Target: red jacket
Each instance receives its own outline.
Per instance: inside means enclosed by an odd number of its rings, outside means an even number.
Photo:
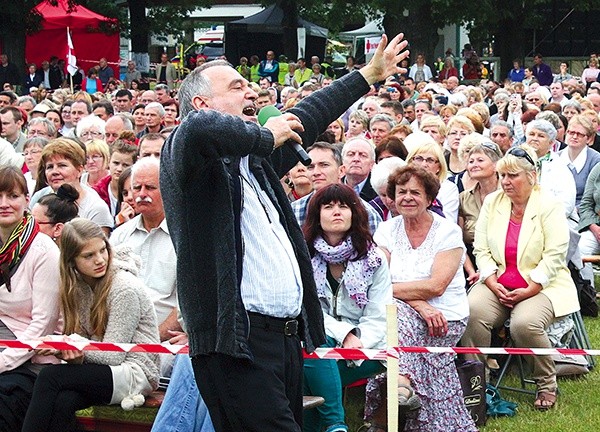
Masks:
[[[110,174],[100,180],[92,187],[107,204],[110,210],[111,207],[110,202],[110,198],[108,190],[112,178]]]
[[[96,85],[96,91],[99,92],[103,92],[103,89],[102,84],[99,78],[97,78],[95,79]],[[88,78],[87,77],[83,79],[81,87],[82,91],[87,92],[89,93],[87,87]]]

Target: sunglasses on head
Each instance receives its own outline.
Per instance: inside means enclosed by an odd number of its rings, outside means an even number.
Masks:
[[[517,147],[515,147],[510,149],[507,153],[517,157],[526,159],[532,166],[535,166],[535,163],[531,157],[526,151],[521,148]]]
[[[485,142],[480,143],[481,146],[489,150],[494,152],[497,155],[501,157],[502,155],[500,150],[499,147],[495,144],[491,142],[483,141]]]

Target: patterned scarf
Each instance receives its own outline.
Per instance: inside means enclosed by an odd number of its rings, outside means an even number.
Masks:
[[[381,266],[382,261],[376,250],[375,246],[371,245],[365,257],[358,260],[353,260],[356,256],[356,251],[353,246],[351,238],[347,237],[343,242],[336,246],[331,246],[320,236],[315,239],[314,246],[317,253],[312,259],[312,264],[319,298],[325,298],[327,286],[327,264],[335,264],[346,263],[346,268],[343,274],[342,279],[345,288],[350,296],[359,308],[364,308],[368,302],[367,294],[368,284],[374,273]]]
[[[11,292],[10,278],[18,266],[22,257],[24,256],[36,235],[39,233],[39,226],[35,221],[31,214],[27,213],[19,223],[13,230],[6,242],[0,248],[0,273],[7,290]]]

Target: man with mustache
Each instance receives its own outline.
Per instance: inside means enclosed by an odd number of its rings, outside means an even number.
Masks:
[[[302,430],[302,360],[301,341],[309,352],[324,342],[323,316],[317,295],[308,250],[279,179],[297,163],[299,158],[284,143],[289,140],[309,145],[356,100],[369,91],[371,84],[403,71],[396,65],[409,55],[400,34],[390,42],[385,35],[370,63],[306,97],[292,109],[280,116],[271,118],[261,127],[256,124],[255,93],[244,78],[225,61],[212,61],[194,70],[181,85],[179,93],[183,121],[166,142],[161,155],[161,185],[169,227],[177,253],[180,305],[189,338],[190,353],[199,390],[209,409],[216,431],[281,431],[298,432]]]
[[[176,256],[165,219],[163,203],[159,186],[159,159],[155,157],[142,157],[132,167],[131,181],[136,210],[139,214],[132,219],[118,227],[110,237],[110,241],[113,246],[122,245],[130,247],[142,260],[140,276],[142,278],[155,307],[161,342],[169,339],[174,335],[169,331],[180,331],[181,328],[177,320],[176,269]],[[161,358],[161,376],[168,376],[173,359],[173,355]]]

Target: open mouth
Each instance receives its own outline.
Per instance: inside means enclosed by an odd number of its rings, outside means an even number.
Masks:
[[[251,117],[255,115],[257,110],[256,109],[254,106],[248,106],[244,108],[242,112],[245,116],[247,116]]]

